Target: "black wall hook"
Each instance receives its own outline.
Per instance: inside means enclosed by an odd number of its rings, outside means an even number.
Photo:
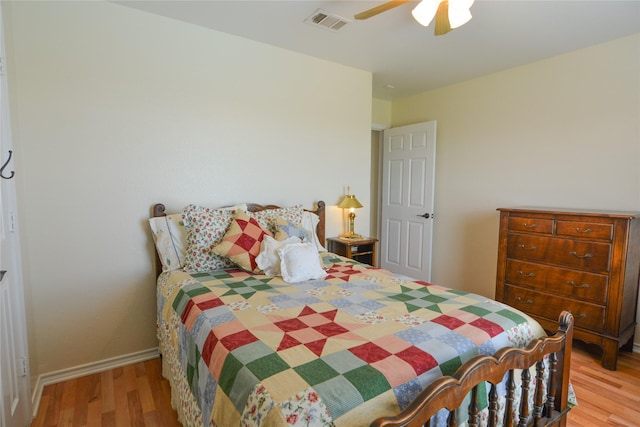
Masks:
[[[4,173],[4,169],[6,168],[10,161],[12,156],[12,152],[10,149],[8,152],[9,154],[8,158],[5,162],[0,169],[0,177],[4,179],[12,179],[16,173],[13,171],[12,170],[9,176],[5,176]]]

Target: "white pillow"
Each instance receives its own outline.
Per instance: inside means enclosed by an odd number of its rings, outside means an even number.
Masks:
[[[318,251],[314,245],[310,243],[297,243],[287,245],[277,250],[281,260],[281,273],[285,282],[294,283],[309,280],[325,278],[327,274],[321,267]]]
[[[319,241],[316,230],[317,226],[319,222],[319,217],[315,214],[307,211],[303,211],[302,220],[301,224],[304,229],[309,230],[311,235],[310,240],[314,244],[318,251],[323,252],[327,250],[324,247],[322,242]]]
[[[149,222],[158,255],[162,265],[162,271],[169,271],[182,268],[184,264],[186,246],[187,233],[180,213],[158,217],[150,218]]]
[[[256,259],[256,262],[259,268],[263,271],[266,276],[278,276],[282,273],[280,267],[281,261],[278,250],[290,244],[300,243],[300,238],[293,236],[281,241],[278,241],[270,236],[265,236],[261,244],[261,249],[259,254]]]

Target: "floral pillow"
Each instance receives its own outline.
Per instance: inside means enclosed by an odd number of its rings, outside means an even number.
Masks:
[[[213,252],[218,255],[226,257],[244,270],[257,273],[262,272],[255,261],[260,252],[262,242],[266,236],[270,237],[273,235],[268,231],[264,230],[256,220],[243,211],[237,210],[228,230],[220,243],[213,247]]]
[[[235,215],[235,210],[221,210],[203,207],[191,204],[183,209],[182,216],[187,234],[187,248],[184,263],[184,269],[188,272],[200,272],[234,267],[234,263],[228,258],[214,253],[213,249],[223,238]]]
[[[276,232],[276,219],[279,217],[296,224],[302,224],[303,209],[302,205],[295,205],[291,207],[272,209],[268,209],[257,212],[250,212],[249,215],[258,221],[262,228],[269,231],[274,235]]]
[[[183,268],[185,264],[186,253],[188,245],[187,241],[188,235],[181,212],[160,217],[149,218],[149,222],[157,253],[162,265],[162,271],[170,271]],[[239,209],[246,210],[247,206],[246,203],[223,208],[216,208],[216,210],[235,210]]]
[[[286,239],[290,237],[296,237],[302,241],[309,241],[310,237],[309,232],[303,228],[301,224],[289,221],[282,217],[278,216],[275,221],[275,236],[276,240],[281,241]]]

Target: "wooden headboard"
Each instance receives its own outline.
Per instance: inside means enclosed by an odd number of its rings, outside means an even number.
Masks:
[[[316,204],[316,210],[310,210],[306,209],[304,210],[315,214],[320,218],[316,228],[316,232],[318,239],[323,246],[325,245],[325,201],[318,201]],[[253,212],[257,212],[270,209],[276,209],[281,207],[273,204],[264,205],[252,203],[247,204],[248,211]],[[160,203],[152,205],[151,216],[154,217],[162,217],[167,215],[165,205]],[[155,264],[156,278],[162,271],[162,265],[156,251]]]

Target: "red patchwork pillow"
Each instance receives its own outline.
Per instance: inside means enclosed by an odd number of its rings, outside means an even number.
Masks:
[[[261,271],[257,265],[256,258],[260,252],[262,242],[265,236],[269,236],[273,237],[269,231],[263,229],[257,221],[242,210],[238,210],[225,235],[220,242],[213,248],[213,252],[217,254],[228,258],[241,268],[249,272],[260,273]]]

